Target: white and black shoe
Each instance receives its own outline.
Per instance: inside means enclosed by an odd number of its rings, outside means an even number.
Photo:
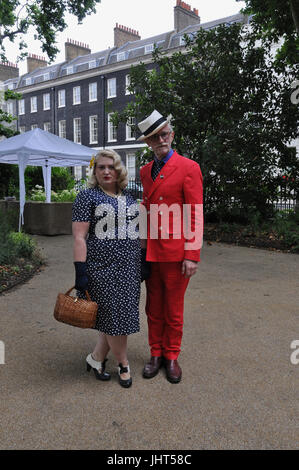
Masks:
[[[105,372],[105,369],[106,363],[108,359],[107,358],[102,362],[93,360],[92,354],[89,354],[86,359],[87,372],[88,371],[89,372],[92,368],[94,372],[95,376],[98,380],[106,381],[111,379],[111,375],[107,372]]]
[[[132,380],[131,376],[129,379],[122,379],[120,376],[121,374],[126,373],[130,373],[130,369],[129,364],[127,366],[123,366],[122,363],[119,363],[118,367],[119,381],[120,385],[125,388],[129,388],[132,384]]]

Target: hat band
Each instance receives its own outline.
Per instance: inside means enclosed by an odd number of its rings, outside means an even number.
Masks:
[[[163,122],[167,123],[166,122],[166,121],[164,117],[163,117],[158,120],[151,126],[145,131],[144,132],[144,136],[147,136],[149,134]]]

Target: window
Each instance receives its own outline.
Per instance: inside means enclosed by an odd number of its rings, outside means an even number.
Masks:
[[[37,124],[32,124],[31,126],[31,130],[33,130],[39,127],[38,126]]]
[[[89,69],[97,67],[96,66],[96,60],[91,60],[93,61],[89,61]]]
[[[25,114],[25,100],[23,99],[22,98],[19,102],[19,115],[21,115]]]
[[[89,101],[96,101],[97,99],[97,83],[95,82],[89,84]]]
[[[147,44],[149,45],[145,45],[145,54],[151,53],[154,49],[154,45],[152,44]]]
[[[126,59],[126,55],[125,52],[120,52],[122,53],[118,53],[117,56],[117,62],[120,61],[122,61]]]
[[[81,99],[80,86],[75,86],[77,87],[73,87],[73,102],[74,106],[75,104],[79,104],[81,103]]]
[[[26,130],[25,126],[20,126],[19,128],[19,132],[22,134],[26,132]]]
[[[66,121],[64,120],[60,120],[58,123],[58,127],[59,137],[64,138],[66,138]]]
[[[33,97],[31,97],[31,113],[36,112],[37,112],[37,97],[35,96]]]
[[[45,122],[44,125],[44,130],[50,132],[51,132],[51,122]]]
[[[50,108],[50,93],[45,93],[47,94],[43,94],[43,110],[49,110]]]
[[[136,118],[132,117],[127,121],[126,128],[126,140],[135,140],[135,133],[134,131],[135,119]]]
[[[74,138],[74,142],[77,143],[81,144],[81,118],[74,118],[73,121],[73,128]]]
[[[7,113],[12,114],[10,115],[14,115],[14,103],[12,101],[8,101],[7,104]]]
[[[126,89],[125,94],[128,95],[132,93],[128,90],[128,88],[130,85],[130,75],[126,75]]]
[[[45,73],[43,76],[43,80],[45,81],[50,79],[50,74],[49,73]]]
[[[25,81],[25,85],[27,86],[33,83],[33,81],[32,77],[28,77],[30,78],[26,78]]]
[[[135,155],[134,153],[130,153],[126,155],[126,166],[128,173],[128,179],[135,179],[136,175]]]
[[[117,97],[116,96],[116,78],[112,78],[107,80],[107,98]]]
[[[90,144],[93,144],[98,142],[98,116],[94,115],[96,116],[90,116],[89,119],[89,130],[90,140]]]
[[[68,75],[73,73],[73,66],[69,66],[71,67],[67,67],[66,70],[66,74]]]
[[[179,44],[180,46],[184,46],[185,44],[185,38],[182,36],[180,36],[179,40]]]
[[[111,114],[108,114],[108,140],[109,142],[116,141],[117,139],[117,131],[116,127],[111,120]]]
[[[65,96],[65,89],[63,89],[58,91],[58,107],[64,107],[66,103]]]

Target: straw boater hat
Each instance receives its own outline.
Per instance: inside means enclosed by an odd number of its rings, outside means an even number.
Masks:
[[[142,134],[137,140],[140,141],[144,140],[151,136],[155,134],[162,128],[167,124],[170,122],[171,115],[166,118],[165,118],[156,110],[154,110],[151,114],[150,116],[149,116],[138,124],[138,126]]]

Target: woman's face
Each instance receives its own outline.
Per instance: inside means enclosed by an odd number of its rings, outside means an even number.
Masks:
[[[95,170],[95,174],[97,181],[99,185],[106,189],[115,189],[117,184],[117,172],[114,167],[114,163],[113,159],[109,157],[105,157],[101,156],[98,160],[96,164]]]

